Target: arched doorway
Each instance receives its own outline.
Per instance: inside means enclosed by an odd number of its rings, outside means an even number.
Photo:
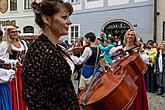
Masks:
[[[132,26],[128,21],[124,20],[112,20],[107,22],[103,25],[102,30],[105,34],[106,32],[106,35],[112,34],[111,35],[119,38],[121,42],[121,44],[123,44],[124,36],[124,35],[128,29],[132,28]]]
[[[23,33],[34,33],[34,27],[30,26],[27,26],[23,28]]]

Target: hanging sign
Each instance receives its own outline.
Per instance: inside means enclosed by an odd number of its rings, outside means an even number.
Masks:
[[[2,13],[6,13],[8,9],[8,0],[0,0],[0,10]]]

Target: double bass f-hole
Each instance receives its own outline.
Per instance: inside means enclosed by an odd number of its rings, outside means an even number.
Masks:
[[[119,65],[116,67],[118,68],[114,73],[114,75],[119,75],[121,72],[122,67],[123,66]],[[119,73],[119,71],[120,71],[120,72]]]

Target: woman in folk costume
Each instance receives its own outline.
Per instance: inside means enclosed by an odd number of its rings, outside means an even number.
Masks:
[[[12,80],[13,76],[14,78],[15,71],[9,67],[9,69],[6,65],[5,67],[6,63],[8,65],[16,65],[17,61],[18,60],[9,60],[8,46],[7,42],[3,41],[2,42],[2,37],[3,33],[0,29],[0,110],[12,110],[12,104],[11,100],[10,91],[8,83],[9,80]]]
[[[90,32],[88,33],[84,36],[84,37],[85,42],[90,45],[84,49],[83,54],[79,57],[75,56],[71,56],[71,57],[74,62],[74,63],[78,65],[83,64],[83,66],[81,70],[81,74],[79,82],[79,89],[82,90],[86,87],[86,84],[87,86],[90,82],[94,73],[94,71],[98,71],[94,69],[97,69],[98,60],[101,52],[98,46],[96,46],[95,42],[96,38],[95,34],[91,32]]]
[[[161,41],[163,42],[160,44],[160,50],[157,56],[157,66],[158,76],[159,74],[158,79],[159,77],[158,83],[159,87],[157,93],[157,94],[163,96],[161,97],[165,97],[165,41]]]
[[[16,27],[12,26],[7,26],[5,29],[5,34],[2,40],[8,42],[10,52],[9,55],[9,59],[19,60],[21,62],[23,59],[27,50],[27,46],[26,42],[19,39],[19,37],[18,32],[19,32]],[[9,83],[11,96],[12,100],[12,102],[13,110],[22,110],[26,109],[25,105],[22,99],[21,90],[22,92],[22,87],[21,70],[22,68],[21,63],[19,63],[21,64],[16,67],[16,74],[14,79]]]
[[[143,74],[139,74],[138,78],[135,83],[136,83],[136,84],[138,88],[137,96],[136,97],[133,103],[129,109],[130,110],[148,110],[148,102],[147,98],[146,89],[145,82]],[[137,46],[138,44],[137,40],[137,36],[135,30],[131,29],[129,29],[126,33],[124,37],[125,44],[126,44],[124,48],[124,50],[126,50]]]
[[[115,38],[113,36],[109,36],[107,41],[107,45],[105,46],[101,44],[98,44],[98,46],[101,50],[103,54],[104,58],[105,61],[110,65],[114,64],[113,63],[113,60],[111,58],[111,54],[109,52],[113,47],[114,49],[114,44]]]

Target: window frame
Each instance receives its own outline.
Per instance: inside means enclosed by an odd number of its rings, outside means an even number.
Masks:
[[[70,29],[69,33],[70,31],[69,38],[69,43],[72,43],[76,41],[76,39],[80,37],[80,24],[74,24],[70,25]],[[72,32],[71,28],[74,27],[73,33],[74,35],[72,37]],[[78,31],[75,30],[76,27],[78,27]],[[76,31],[78,34],[78,36],[76,36]]]
[[[163,21],[163,40],[165,40],[165,21]]]
[[[79,4],[80,2],[80,0],[76,0],[78,1],[74,0],[72,3],[72,0],[70,0],[68,1],[72,4]]]
[[[18,9],[18,0],[14,0],[10,0],[10,11],[17,11]],[[16,1],[16,7],[15,9],[13,5],[15,4],[13,4],[14,2],[15,1]]]
[[[27,10],[32,9],[31,4],[33,1],[34,0],[24,0],[24,10]],[[31,2],[30,3],[30,1],[31,1]]]
[[[29,25],[24,27],[23,28],[23,33],[34,33],[34,27]]]
[[[93,2],[98,1],[100,0],[87,0],[87,2]]]

